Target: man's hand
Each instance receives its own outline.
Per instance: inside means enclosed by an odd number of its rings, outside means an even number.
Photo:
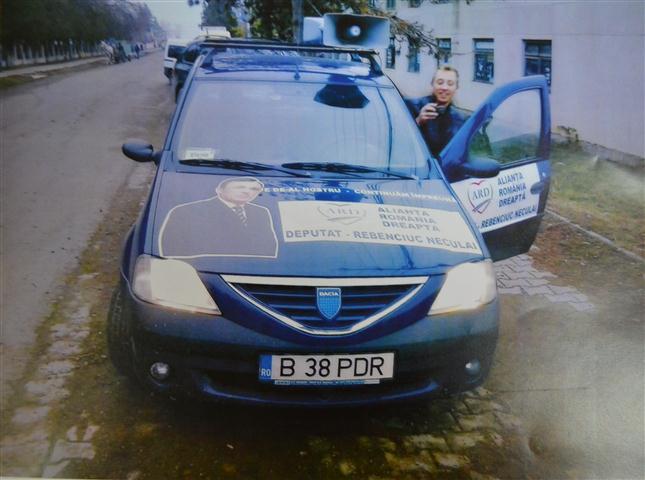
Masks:
[[[415,120],[418,126],[424,125],[427,121],[436,119],[439,115],[436,108],[438,104],[434,103],[428,103],[422,107],[418,115]]]

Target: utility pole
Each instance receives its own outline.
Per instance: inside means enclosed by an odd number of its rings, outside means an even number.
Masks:
[[[292,8],[292,22],[293,38],[293,42],[297,44],[301,44],[303,37],[303,0],[291,0]]]

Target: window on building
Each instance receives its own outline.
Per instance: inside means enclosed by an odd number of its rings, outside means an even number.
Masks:
[[[410,43],[408,45],[408,72],[412,72],[417,73],[420,71],[420,67],[419,52],[420,49],[418,44]]]
[[[386,50],[386,68],[395,69],[396,48],[395,41],[395,37],[391,35],[388,47]]]
[[[396,7],[396,0],[386,0],[386,9],[389,10],[394,10]]]
[[[544,75],[550,88],[551,84],[551,77],[552,75],[551,60],[552,49],[550,40],[525,40],[524,43],[525,62],[524,73],[525,76],[532,75]]]
[[[409,7],[414,8],[419,7],[421,3],[422,0],[409,0]]]
[[[451,38],[444,38],[442,39],[437,39],[437,53],[436,51],[437,66],[441,66],[450,63],[450,59],[452,55],[451,50]]]
[[[474,39],[474,81],[488,83],[493,83],[494,79],[494,39]]]

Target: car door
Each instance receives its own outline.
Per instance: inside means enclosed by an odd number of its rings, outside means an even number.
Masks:
[[[551,174],[550,165],[550,111],[548,86],[544,76],[530,76],[507,84],[495,90],[470,117],[441,153],[440,158],[443,170],[464,207],[469,213],[482,234],[493,260],[501,260],[528,251],[535,239],[546,205]],[[467,162],[474,164],[493,164],[498,161],[500,169],[496,176],[488,178],[476,178],[462,172],[473,170],[461,168]]]

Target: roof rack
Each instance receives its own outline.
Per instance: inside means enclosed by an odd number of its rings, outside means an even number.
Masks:
[[[224,40],[208,39],[202,44],[211,44],[215,46],[231,48],[255,50],[278,50],[304,52],[345,53],[358,55],[368,59],[370,63],[370,71],[374,74],[378,75],[383,73],[380,66],[376,61],[374,57],[379,54],[376,50],[372,49],[348,47],[338,47],[315,45],[307,45],[281,42],[281,41],[258,39],[228,39]],[[207,53],[200,66],[207,66],[212,64],[212,59],[217,53],[213,51]]]
[[[342,53],[379,54],[376,50],[367,48],[339,47],[330,46],[289,43],[277,40],[259,39],[227,39],[205,38],[202,43],[211,43],[227,47],[242,47],[247,46],[256,49],[260,48],[273,49],[296,50],[319,51]]]

